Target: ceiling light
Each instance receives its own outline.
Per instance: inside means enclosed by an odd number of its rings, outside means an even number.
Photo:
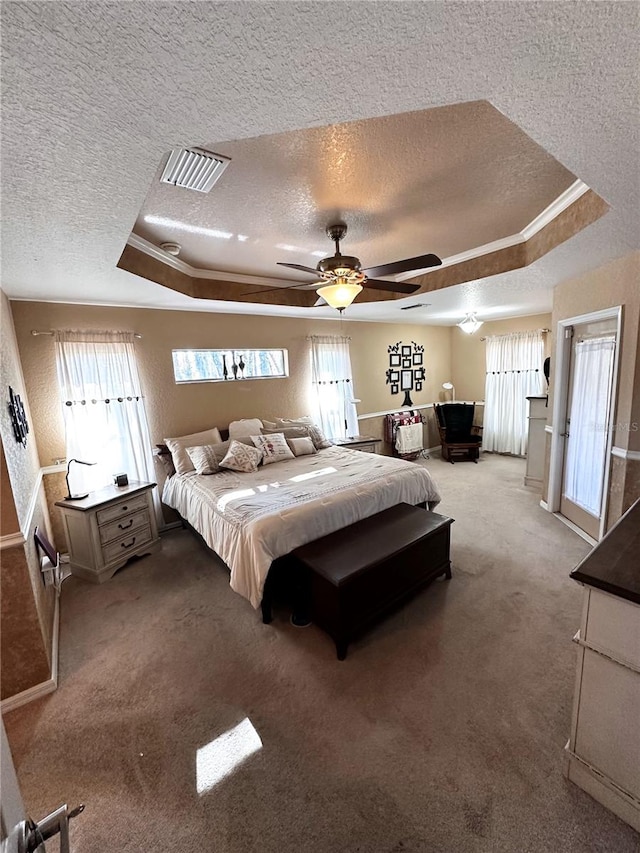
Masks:
[[[474,333],[483,325],[483,321],[478,320],[475,313],[470,313],[465,316],[464,320],[457,324],[462,331],[470,335]]]
[[[174,256],[178,256],[181,250],[180,244],[173,242],[164,242],[160,244],[160,248],[166,252],[170,255]]]
[[[337,309],[341,312],[350,305],[363,289],[362,285],[344,280],[334,283],[328,284],[317,289],[318,295],[326,301],[330,307]]]

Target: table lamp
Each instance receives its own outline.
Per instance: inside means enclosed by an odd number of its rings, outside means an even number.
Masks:
[[[87,462],[73,458],[68,461],[66,477],[67,495],[64,496],[64,500],[80,500],[86,498],[88,495],[88,493],[80,495],[72,495],[69,484],[69,472],[71,463],[75,462],[79,464],[90,466],[96,465],[98,463]]]
[[[455,390],[454,385],[450,382],[444,382],[442,386],[444,390],[450,391],[448,390],[452,391],[452,401],[455,400]]]

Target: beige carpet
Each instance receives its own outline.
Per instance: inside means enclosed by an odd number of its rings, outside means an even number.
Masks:
[[[464,853],[468,851],[616,851],[638,851],[638,835],[562,776],[563,749],[569,733],[576,655],[571,639],[578,626],[582,591],[567,575],[588,550],[586,543],[539,507],[539,496],[523,485],[523,461],[485,455],[478,465],[426,460],[444,496],[439,511],[453,517],[453,580],[437,582],[350,647],[346,662],[337,662],[332,641],[317,628],[295,629],[281,610],[270,627],[228,586],[228,574],[189,532],[180,530],[164,536],[162,553],[133,562],[102,587],[71,579],[63,585],[59,689],[55,694],[6,716],[5,721],[28,811],[37,818],[63,801],[87,803],[86,812],[71,825],[75,853],[138,851],[148,853],[246,853],[252,851],[295,853]],[[208,790],[197,793],[197,752],[247,719],[263,745],[232,773]]]

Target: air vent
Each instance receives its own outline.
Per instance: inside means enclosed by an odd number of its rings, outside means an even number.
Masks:
[[[184,188],[207,193],[217,181],[229,163],[231,159],[199,148],[191,149],[174,149],[170,154],[160,181]]]
[[[407,311],[405,310],[410,310],[420,308],[426,308],[430,307],[431,303],[416,303],[411,305],[405,306],[401,306],[400,310]]]

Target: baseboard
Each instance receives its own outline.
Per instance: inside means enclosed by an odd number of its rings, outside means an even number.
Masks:
[[[5,699],[0,704],[0,713],[4,714],[53,692],[57,689],[58,683],[59,639],[60,595],[56,594],[52,632],[51,667],[51,677],[47,680],[28,689]]]
[[[596,540],[559,512],[553,512],[554,516],[593,547],[597,544],[597,540]]]
[[[160,527],[158,531],[160,535],[175,529],[179,529],[183,527],[182,521],[177,521],[173,522],[166,523],[161,527]]]
[[[541,500],[540,503],[541,509],[542,507],[545,511],[549,512],[549,506],[547,501]]]

